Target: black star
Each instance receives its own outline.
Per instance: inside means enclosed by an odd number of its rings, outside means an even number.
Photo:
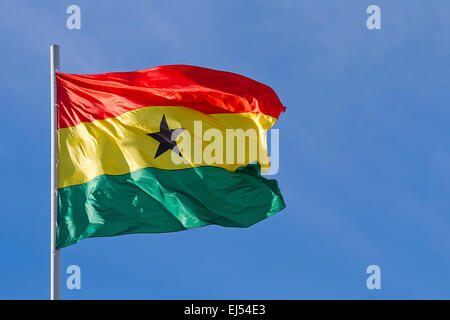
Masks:
[[[176,141],[177,136],[185,129],[183,128],[173,129],[169,129],[165,116],[163,115],[160,125],[160,131],[158,132],[146,134],[156,140],[160,143],[156,152],[154,159],[155,159],[162,154],[170,149],[178,153],[179,156],[183,156],[182,155],[178,148]]]

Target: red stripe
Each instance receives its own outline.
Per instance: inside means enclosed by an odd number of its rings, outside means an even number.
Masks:
[[[237,74],[198,67],[182,65],[169,65],[140,71],[85,75],[57,73],[58,121],[58,128],[70,127],[81,123],[113,117],[134,109],[151,106],[181,106],[188,107],[207,114],[216,113],[241,113],[246,112],[261,113],[278,118],[281,112],[285,110],[276,94],[270,87],[248,78]]]

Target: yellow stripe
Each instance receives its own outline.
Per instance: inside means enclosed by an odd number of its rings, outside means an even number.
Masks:
[[[58,140],[58,188],[85,183],[102,174],[118,175],[127,173],[147,167],[154,167],[163,169],[172,170],[208,165],[220,167],[232,171],[257,159],[265,172],[269,167],[265,132],[276,122],[276,118],[267,115],[250,113],[205,114],[185,107],[157,107],[153,106],[132,110],[114,118],[83,123],[73,127],[59,129]],[[185,128],[183,132],[177,139],[183,159],[170,150],[154,159],[159,142],[146,134],[160,131],[160,124],[164,114],[170,129]],[[258,153],[248,146],[248,138],[244,148],[235,141],[233,150],[227,143],[227,129],[239,129],[254,129],[257,135]],[[208,132],[215,137],[215,133],[222,133],[223,158],[222,163],[206,163],[206,159],[212,159],[206,155],[216,155],[219,162],[220,153],[211,152],[213,144],[217,139],[209,137],[209,141],[203,141],[199,129],[199,122],[195,121],[201,121],[203,139],[208,138]],[[227,154],[231,160],[232,151],[236,159],[238,153],[245,153],[245,163],[228,163]],[[175,163],[173,159],[180,161],[184,159],[185,163]],[[199,156],[203,156],[202,162],[198,162]],[[190,144],[187,135],[191,136]],[[208,131],[210,129],[218,129],[215,131]],[[220,138],[216,143],[220,145]]]

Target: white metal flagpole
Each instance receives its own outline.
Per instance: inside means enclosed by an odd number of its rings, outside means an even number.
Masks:
[[[57,103],[56,76],[55,72],[59,72],[59,45],[50,45],[50,52],[51,76],[51,300],[60,300],[60,251],[56,249],[57,216],[58,212],[58,188],[57,190],[58,173],[57,166],[58,168],[57,151],[58,140],[57,131]]]

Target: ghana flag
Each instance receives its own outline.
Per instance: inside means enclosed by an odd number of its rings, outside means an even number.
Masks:
[[[269,167],[266,133],[285,109],[271,88],[246,77],[232,73],[185,65],[170,65],[140,71],[85,75],[57,73],[58,169],[58,210],[57,249],[71,245],[85,238],[140,233],[154,233],[178,231],[213,224],[229,227],[248,227],[282,210],[285,204],[276,181],[263,178],[260,173]]]

